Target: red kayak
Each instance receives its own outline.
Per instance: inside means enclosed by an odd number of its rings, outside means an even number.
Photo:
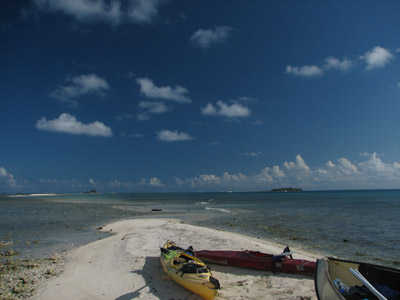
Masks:
[[[248,250],[242,251],[216,250],[208,250],[196,251],[196,256],[205,262],[228,265],[269,271],[287,273],[307,275],[315,276],[316,264],[317,262],[299,259],[293,259],[288,247],[287,246],[282,254],[275,255],[263,253],[258,251],[252,251]]]

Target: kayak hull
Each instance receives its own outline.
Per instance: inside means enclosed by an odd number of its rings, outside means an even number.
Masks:
[[[203,250],[201,251],[196,251],[196,256],[205,262],[214,263],[247,268],[262,270],[280,273],[286,273],[307,275],[314,276],[316,267],[316,263],[312,261],[291,258],[287,256],[267,254],[262,252],[245,250],[245,251],[215,250]]]
[[[172,242],[167,241],[161,250],[160,261],[165,273],[174,281],[183,287],[197,294],[206,300],[213,300],[217,294],[217,290],[219,289],[219,281],[212,277],[211,272],[205,264],[199,259],[189,254]]]

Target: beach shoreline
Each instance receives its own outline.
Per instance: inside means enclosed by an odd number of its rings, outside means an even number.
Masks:
[[[274,254],[281,253],[284,246],[265,240],[257,239],[234,233],[213,229],[185,224],[180,219],[166,218],[136,218],[114,222],[105,226],[101,230],[107,232],[113,232],[111,236],[68,251],[67,258],[60,274],[43,282],[38,283],[38,290],[31,299],[35,300],[60,299],[117,299],[122,300],[138,298],[143,299],[200,299],[198,296],[179,286],[167,277],[163,270],[159,261],[160,247],[168,240],[172,240],[183,247],[192,246],[196,250],[214,249],[218,250],[229,249],[242,250],[249,249]],[[309,276],[286,274],[274,274],[270,272],[210,264],[213,274],[221,283],[218,299],[316,299],[313,278]],[[292,249],[295,253],[295,258],[313,260],[317,258],[314,254],[298,249]]]

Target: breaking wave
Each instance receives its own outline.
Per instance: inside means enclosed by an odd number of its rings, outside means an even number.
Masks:
[[[225,209],[219,208],[205,207],[206,210],[213,210],[222,212],[226,213],[230,213],[229,211]]]

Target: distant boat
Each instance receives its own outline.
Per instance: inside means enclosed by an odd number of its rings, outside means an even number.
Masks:
[[[393,300],[400,299],[400,270],[382,266],[359,262],[343,260],[332,258],[325,258],[317,260],[316,274],[315,279],[315,289],[319,300],[335,300],[358,299],[368,299]]]
[[[263,253],[258,251],[252,251],[248,250],[242,251],[220,250],[204,250],[195,252],[196,256],[205,262],[248,268],[283,273],[301,274],[314,276],[316,267],[316,263],[312,261],[300,259],[293,259],[290,251],[288,247],[286,247],[283,253],[275,255]]]

